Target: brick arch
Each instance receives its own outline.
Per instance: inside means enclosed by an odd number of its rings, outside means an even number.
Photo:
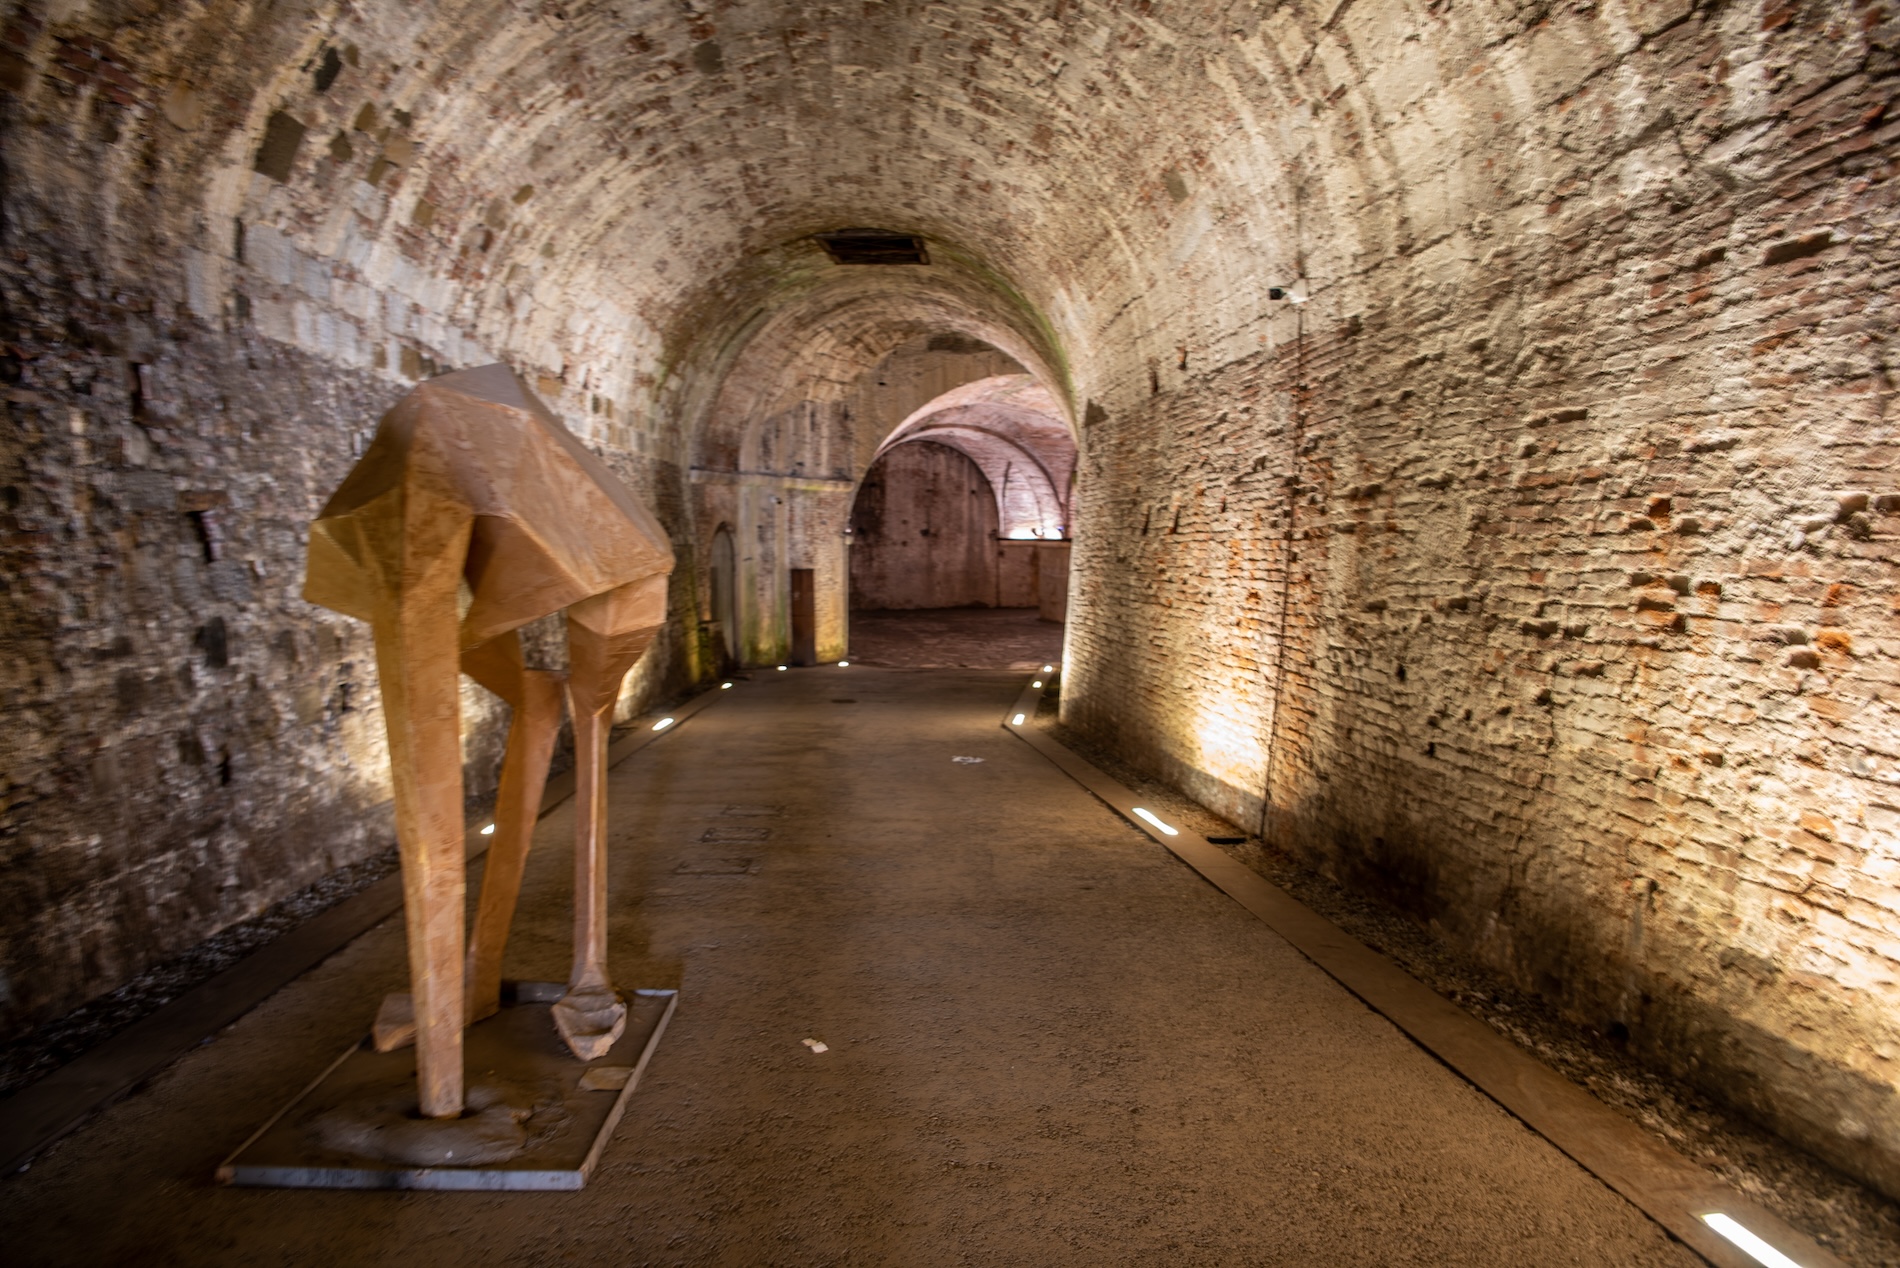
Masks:
[[[926,439],[958,449],[978,464],[995,492],[1003,537],[1062,537],[1069,523],[1069,492],[1074,473],[1076,453],[1073,431],[1055,398],[1030,375],[1003,375],[977,380],[953,389],[919,407],[895,427],[878,448],[879,455],[900,444]]]

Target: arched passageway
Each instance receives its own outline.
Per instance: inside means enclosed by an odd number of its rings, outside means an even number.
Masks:
[[[928,609],[961,607],[1036,608],[1044,618],[1059,624],[1065,617],[1069,545],[1066,531],[1076,456],[1074,437],[1049,392],[1027,374],[980,378],[937,396],[898,423],[881,445],[856,495],[852,512],[851,605],[854,610]]]
[[[267,5],[244,0],[11,0],[0,14],[0,119],[7,159],[0,255],[0,661],[0,834],[0,1034],[21,1039],[326,887],[388,847],[386,732],[365,628],[302,601],[303,530],[394,398],[441,370],[504,362],[660,517],[676,551],[666,633],[628,682],[620,717],[719,682],[722,670],[848,657],[853,502],[880,454],[946,444],[984,473],[1002,542],[1073,540],[1058,723],[1074,741],[1195,803],[1306,874],[1326,877],[1653,1077],[1679,1080],[1876,1194],[1900,1195],[1900,727],[1892,700],[1900,505],[1892,448],[1899,10],[1862,1],[1616,0],[1563,5],[903,0],[849,6],[599,0]],[[471,685],[463,747],[470,789],[492,788],[506,710]]]

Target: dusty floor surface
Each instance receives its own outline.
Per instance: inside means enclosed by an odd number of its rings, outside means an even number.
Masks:
[[[393,921],[357,941],[0,1187],[8,1262],[39,1264],[770,1264],[1695,1265],[1697,1258],[1366,1009],[1236,905],[1116,817],[997,724],[1021,684],[1010,672],[913,671],[857,666],[761,674],[614,772],[613,953],[619,984],[680,987],[680,1011],[589,1189],[576,1194],[470,1195],[218,1190],[209,1180],[218,1159],[367,1027],[380,994],[403,979],[401,930]],[[569,811],[545,820],[509,961],[518,976],[562,977],[566,969]]]
[[[962,608],[906,611],[854,610],[850,616],[850,645],[853,658],[859,663],[917,668],[957,668],[1032,669],[1059,659],[1062,653],[1063,626],[1040,620],[1036,609],[984,609]]]

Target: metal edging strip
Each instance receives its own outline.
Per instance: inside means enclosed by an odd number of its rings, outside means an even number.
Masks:
[[[402,909],[401,876],[397,871],[279,936],[242,960],[0,1102],[0,1178],[20,1171],[42,1150],[251,1010],[266,998]],[[673,731],[726,693],[716,684],[672,710],[642,716],[634,730],[608,746],[609,769]],[[544,818],[574,794],[573,771],[549,779],[537,818]],[[472,831],[487,815],[470,820],[471,863],[486,853],[485,839]],[[675,722],[663,731],[651,731],[651,722],[670,715]]]
[[[645,1074],[652,1058],[677,1008],[679,996],[678,989],[638,989],[636,993],[649,996],[664,995],[667,1000],[661,1015],[643,1048],[639,1058],[578,1170],[584,1181],[590,1179],[609,1139],[617,1128],[628,1106],[629,1101]]]
[[[1718,1268],[1759,1268],[1760,1262],[1715,1232],[1701,1217],[1719,1212],[1735,1218],[1803,1268],[1846,1268],[1842,1261],[1776,1215],[1752,1201],[1529,1053],[1215,846],[1186,833],[1171,835],[1133,813],[1140,802],[1130,790],[1036,726],[1034,717],[1046,688],[1025,687],[1001,724],[1238,903],[1399,1030]]]

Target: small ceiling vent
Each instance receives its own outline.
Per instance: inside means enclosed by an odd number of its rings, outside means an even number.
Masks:
[[[892,265],[929,264],[923,239],[910,235],[875,229],[853,228],[814,235],[838,264]]]

